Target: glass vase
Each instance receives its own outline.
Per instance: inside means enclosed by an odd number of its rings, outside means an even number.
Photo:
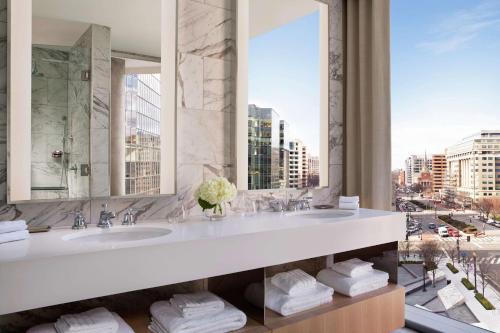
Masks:
[[[211,221],[214,221],[224,219],[226,216],[226,204],[224,201],[223,203],[217,204],[214,208],[210,209],[206,209],[204,212],[205,216]]]

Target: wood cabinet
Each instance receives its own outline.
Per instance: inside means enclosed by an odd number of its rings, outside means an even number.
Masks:
[[[403,288],[393,284],[384,288],[358,297],[350,298],[336,294],[332,303],[313,310],[289,317],[282,317],[270,311],[266,312],[266,326],[272,329],[274,333],[387,333],[404,326],[404,304],[405,296]]]

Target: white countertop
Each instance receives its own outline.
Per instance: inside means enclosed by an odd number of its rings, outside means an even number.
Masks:
[[[156,228],[172,230],[168,235],[149,239],[121,242],[84,242],[67,240],[85,234],[99,234],[108,232],[92,225],[84,231],[76,231],[69,228],[51,230],[47,233],[34,234],[27,240],[0,245],[0,315],[35,308],[95,297],[154,287],[263,267],[386,243],[404,239],[406,227],[403,214],[373,210],[361,209],[352,216],[327,219],[304,215],[327,212],[322,209],[295,213],[260,213],[250,217],[230,216],[223,220],[211,222],[202,217],[193,217],[184,223],[172,224],[161,221],[150,221],[129,227],[116,226],[110,231]]]

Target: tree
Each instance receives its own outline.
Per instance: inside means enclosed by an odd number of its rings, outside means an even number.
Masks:
[[[470,262],[469,258],[463,258],[462,263],[462,269],[466,275],[467,279],[468,281],[469,279],[469,274],[472,270],[472,264]]]
[[[492,199],[488,198],[483,198],[479,200],[478,199],[477,205],[476,203],[478,209],[481,213],[485,215],[486,218],[488,219],[492,210],[494,206],[494,202]]]
[[[485,292],[485,288],[489,285],[489,281],[490,277],[492,264],[490,262],[488,257],[483,257],[482,260],[478,260],[481,262],[478,264],[479,272],[479,276],[481,277],[482,295],[484,296]]]
[[[448,255],[452,261],[452,264],[455,265],[455,259],[458,259],[459,254],[457,244],[454,242],[447,242],[446,244],[445,242],[444,248]]]
[[[435,287],[435,272],[438,266],[438,265],[442,258],[443,252],[439,245],[437,241],[429,240],[422,242],[420,246],[419,246],[424,263],[426,267],[427,271],[432,271],[432,286]]]
[[[404,253],[405,260],[408,260],[410,256],[410,252],[412,247],[412,243],[410,240],[407,240],[399,242],[399,250]]]
[[[493,204],[492,211],[492,212],[495,216],[493,217],[500,217],[500,198],[491,198]]]

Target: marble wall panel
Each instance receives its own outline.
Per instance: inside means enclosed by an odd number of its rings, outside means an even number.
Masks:
[[[183,209],[191,209],[192,214],[200,213],[193,199],[192,194],[201,181],[215,175],[234,175],[234,131],[232,127],[235,111],[233,100],[234,96],[235,26],[236,22],[234,0],[179,0],[179,28],[178,43],[179,47],[178,108],[177,195],[152,198],[117,198],[101,200],[12,205],[0,206],[0,219],[24,218],[33,224],[71,225],[73,217],[66,212],[78,208],[83,208],[85,214],[91,215],[94,224],[104,201],[109,202],[109,208],[118,212],[117,219],[121,219],[127,207],[144,208],[138,215],[138,220],[167,219],[172,222],[178,221]],[[330,183],[328,188],[314,192],[314,201],[320,203],[335,203],[342,190],[342,172],[343,166],[342,145],[343,109],[342,36],[342,0],[324,0],[330,7],[330,43],[339,43],[331,46],[330,55],[330,126],[330,154],[329,167]],[[263,209],[267,208],[269,193],[258,191],[240,192],[233,211],[250,208],[256,203]],[[0,146],[5,133],[1,129],[1,117],[6,105],[2,101],[2,79],[0,75]],[[5,156],[0,156],[0,194],[5,183],[6,168],[2,168],[2,161],[6,161]],[[272,195],[283,198],[289,194],[300,196],[305,193],[293,191],[278,191]],[[104,111],[109,111],[109,105],[105,101],[102,105]],[[105,92],[98,98],[107,101]],[[0,74],[3,57],[0,53]],[[2,49],[2,38],[0,34],[0,52]],[[0,26],[2,9],[0,0]],[[86,44],[83,38],[81,46]]]

